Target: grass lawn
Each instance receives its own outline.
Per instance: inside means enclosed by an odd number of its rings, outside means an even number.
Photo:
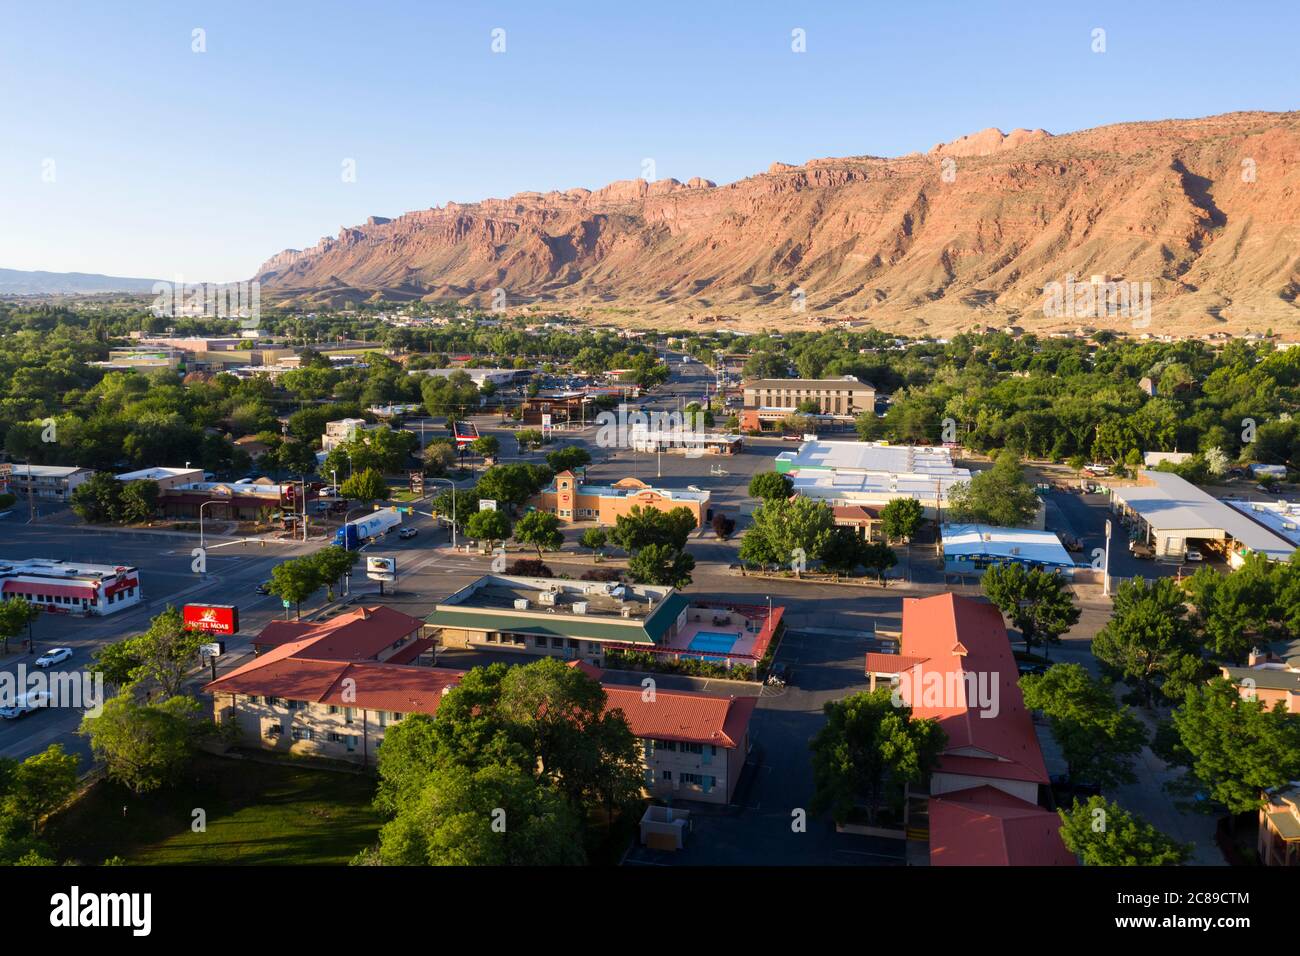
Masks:
[[[174,788],[140,796],[107,780],[94,786],[84,798],[48,823],[47,834],[59,857],[96,865],[115,855],[133,864],[215,864],[342,865],[376,840],[381,820],[370,806],[375,784],[370,776],[339,773],[288,763],[272,765],[199,754],[186,782]],[[191,830],[194,808],[206,810],[206,833]]]

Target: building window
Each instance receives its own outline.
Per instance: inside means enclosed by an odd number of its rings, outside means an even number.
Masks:
[[[564,648],[564,639],[560,637],[552,637],[551,642],[551,648]]]
[[[544,636],[535,636],[535,646],[545,648],[547,645],[547,638]]]
[[[665,781],[672,781],[672,772],[669,770],[663,770],[662,773],[662,779]]]
[[[354,718],[355,708],[349,707],[344,709],[345,719],[345,723],[350,724],[354,723]]]
[[[309,741],[313,739],[313,733],[311,729],[303,727],[293,727],[291,732],[293,740],[305,740]]]

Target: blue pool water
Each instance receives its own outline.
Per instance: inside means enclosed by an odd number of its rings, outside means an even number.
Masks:
[[[688,646],[688,650],[703,652],[723,653],[730,652],[739,638],[737,634],[717,632],[700,631],[693,638]]]

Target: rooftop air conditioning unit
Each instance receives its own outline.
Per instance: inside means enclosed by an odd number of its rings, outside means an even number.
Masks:
[[[520,599],[515,599],[513,603],[516,610],[528,610],[530,603],[527,598],[518,598]]]
[[[556,592],[552,591],[544,591],[539,593],[538,598],[539,604],[546,606],[554,606],[556,602]]]
[[[588,602],[584,601],[573,602],[572,608],[573,614],[585,615],[588,610]]]
[[[630,618],[632,613],[632,607],[628,605],[624,605],[621,609],[621,616],[624,618]]]

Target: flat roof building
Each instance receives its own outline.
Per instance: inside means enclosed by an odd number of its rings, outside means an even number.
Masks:
[[[488,574],[440,602],[426,620],[429,625],[440,629],[439,642],[446,647],[511,651],[523,654],[556,656],[599,667],[608,666],[611,653],[648,652],[660,657],[702,659],[731,665],[753,666],[764,655],[783,617],[783,608],[690,599],[672,587]]]
[[[38,558],[0,561],[0,597],[6,600],[19,596],[49,612],[82,615],[105,615],[139,604],[142,597],[139,571],[132,566],[111,566]]]
[[[1050,570],[1073,571],[1076,564],[1055,533],[1044,530],[999,527],[976,524],[945,524],[941,528],[941,545],[946,573],[958,574],[980,574],[991,565],[1015,563]]]
[[[0,480],[0,487],[19,496],[31,495],[39,499],[68,501],[76,488],[95,473],[92,469],[72,466],[13,464],[10,468],[8,477]]]
[[[618,517],[630,514],[633,507],[648,508],[665,512],[684,506],[693,514],[696,528],[704,523],[710,498],[710,491],[655,488],[635,478],[625,478],[611,485],[598,485],[579,482],[572,471],[565,470],[556,475],[552,484],[531,498],[528,503],[536,509],[554,514],[564,523],[591,521],[603,526],[614,526]]]
[[[126,483],[137,481],[147,481],[155,483],[160,491],[196,482],[202,482],[204,478],[204,470],[179,467],[153,467],[116,475],[117,480]]]
[[[851,418],[862,412],[874,410],[876,390],[871,384],[860,381],[855,376],[847,375],[837,378],[815,379],[759,379],[746,382],[742,386],[744,409],[757,413],[758,422],[774,420],[796,413],[799,406],[811,403],[816,406],[817,413],[840,418]]]
[[[1152,545],[1157,558],[1175,561],[1184,561],[1188,550],[1204,548],[1221,552],[1233,567],[1239,566],[1247,553],[1263,553],[1272,560],[1287,560],[1296,549],[1295,545],[1227,503],[1215,498],[1174,473],[1144,470],[1139,472],[1137,484],[1111,487],[1112,506],[1121,514],[1138,519],[1145,542]]]

